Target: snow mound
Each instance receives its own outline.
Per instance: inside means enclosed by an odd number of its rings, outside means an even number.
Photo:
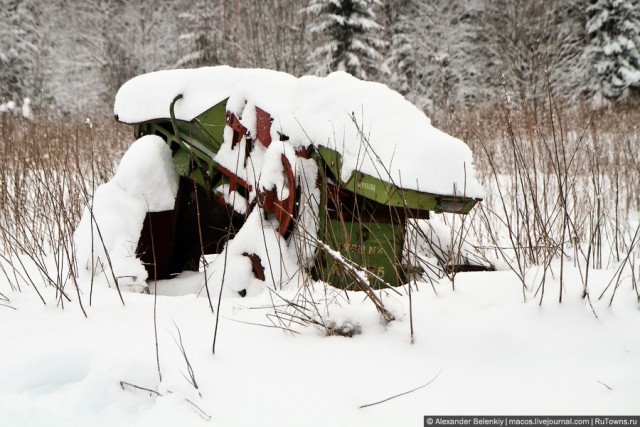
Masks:
[[[145,136],[134,142],[122,158],[115,175],[110,181],[97,187],[89,206],[84,210],[82,218],[75,231],[76,257],[78,263],[80,276],[94,275],[108,269],[112,270],[119,283],[139,287],[146,287],[147,272],[135,253],[146,213],[173,209],[178,187],[178,177],[173,166],[170,150],[164,140],[156,136]]]
[[[179,181],[172,159],[171,150],[163,139],[155,135],[148,135],[140,138],[130,147],[121,160],[113,180],[130,194],[143,198],[148,206],[147,212],[157,212],[173,209]]]
[[[211,271],[210,282],[216,284],[225,282],[225,293],[229,296],[243,296],[252,297],[260,294],[268,288],[275,289],[291,286],[296,287],[301,284],[304,279],[304,274],[298,266],[298,256],[295,245],[288,245],[284,238],[277,232],[277,221],[264,219],[260,210],[256,209],[248,217],[245,223],[236,236],[228,242],[223,252],[216,257],[208,271]],[[252,264],[250,256],[257,256],[264,270],[264,280],[259,279],[252,270]]]
[[[362,81],[344,72],[335,72],[326,77],[307,76],[298,78],[285,73],[261,69],[236,69],[226,66],[205,68],[161,71],[136,77],[123,85],[116,96],[114,111],[119,120],[125,123],[137,123],[169,117],[169,105],[179,95],[184,96],[175,103],[175,117],[180,120],[190,121],[211,107],[227,99],[227,110],[234,112],[249,130],[255,129],[255,106],[269,113],[273,119],[271,130],[273,140],[278,141],[281,135],[286,135],[293,146],[325,146],[344,156],[340,179],[346,183],[356,170],[395,184],[402,188],[443,195],[463,195],[476,198],[482,198],[485,193],[475,177],[472,153],[465,143],[433,127],[428,117],[401,95],[382,84]]]

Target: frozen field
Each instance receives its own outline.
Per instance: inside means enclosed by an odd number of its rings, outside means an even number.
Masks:
[[[227,426],[384,425],[422,426],[424,414],[634,414],[638,412],[640,373],[637,362],[640,352],[640,312],[635,292],[628,283],[619,288],[610,308],[610,292],[593,305],[598,318],[582,299],[577,272],[566,270],[564,303],[558,304],[549,296],[541,307],[530,292],[526,303],[512,272],[458,274],[454,292],[446,279],[432,286],[423,282],[412,293],[414,343],[410,338],[409,297],[388,294],[382,298],[398,319],[385,326],[371,303],[360,293],[349,293],[350,305],[344,293],[317,283],[304,297],[293,291],[263,292],[253,298],[222,298],[215,356],[211,350],[215,321],[206,296],[196,297],[203,284],[203,274],[192,273],[158,284],[157,310],[158,352],[162,380],[159,379],[154,334],[154,295],[124,293],[125,307],[115,291],[97,283],[85,319],[76,303],[67,303],[64,311],[56,306],[54,292],[45,292],[46,307],[31,288],[18,292],[3,292],[14,309],[0,306],[0,412],[3,426],[141,426],[210,425]],[[349,322],[360,326],[362,333],[351,338],[327,335],[321,328],[286,322],[296,310],[284,307],[285,300],[310,308],[313,299],[318,315],[339,325]],[[592,296],[609,282],[613,271],[593,272]],[[177,327],[198,387],[194,388],[180,347]],[[372,406],[363,407],[430,383],[417,391]],[[546,293],[557,294],[557,283],[548,280]],[[277,328],[276,310],[290,331]],[[154,391],[139,390],[120,381]],[[89,283],[82,284],[86,296]]]

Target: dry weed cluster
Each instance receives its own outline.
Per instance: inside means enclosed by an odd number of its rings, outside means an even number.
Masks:
[[[520,279],[524,291],[529,283],[525,276],[531,266],[541,266],[534,290],[542,302],[549,273],[559,275],[558,301],[562,301],[564,266],[568,263],[580,270],[585,299],[589,297],[589,269],[615,268],[617,273],[610,296],[611,301],[622,278],[630,278],[637,295],[637,263],[640,253],[638,208],[640,200],[640,108],[613,108],[594,111],[582,108],[561,109],[550,96],[548,108],[536,115],[527,107],[506,102],[492,110],[461,113],[447,118],[443,126],[449,132],[465,140],[473,150],[479,178],[487,191],[487,197],[466,223],[486,257],[503,259]],[[559,262],[558,272],[554,271],[554,261]]]
[[[591,269],[612,268],[615,272],[607,295],[612,301],[619,283],[630,278],[637,294],[638,260],[640,256],[638,207],[640,198],[640,109],[614,109],[594,111],[574,107],[569,110],[561,110],[550,97],[548,109],[534,114],[530,109],[505,102],[493,109],[469,112],[459,111],[434,124],[467,142],[474,152],[477,174],[487,191],[486,198],[466,219],[456,219],[456,237],[460,242],[471,235],[481,255],[488,260],[504,262],[521,280],[525,299],[530,293],[532,282],[527,276],[532,266],[538,266],[533,292],[542,300],[552,290],[545,286],[548,275],[560,276],[560,289],[555,290],[556,299],[563,300],[563,268],[568,265],[578,267],[582,278],[585,298],[589,299],[589,273]],[[110,118],[88,119],[84,117],[37,117],[31,122],[5,113],[0,119],[0,278],[16,291],[29,286],[39,293],[43,283],[56,288],[59,304],[64,305],[70,292],[79,292],[75,279],[73,231],[96,186],[110,178],[119,159],[133,139],[131,130]],[[0,304],[11,306],[9,301],[0,288]]]
[[[0,238],[0,276],[13,290],[21,290],[26,284],[40,294],[41,283],[56,287],[59,305],[69,300],[68,292],[78,290],[75,280],[75,256],[73,232],[96,186],[110,178],[131,139],[129,130],[108,118],[96,120],[85,117],[40,117],[32,121],[6,114],[0,116]]]

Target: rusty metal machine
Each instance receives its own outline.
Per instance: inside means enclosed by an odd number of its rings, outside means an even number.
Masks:
[[[402,185],[380,174],[376,176],[356,168],[346,180],[343,171],[345,153],[309,136],[306,141],[291,146],[289,155],[280,154],[280,169],[282,188],[264,188],[249,180],[249,169],[252,163],[252,153],[264,153],[273,144],[286,144],[291,136],[278,131],[275,119],[279,112],[269,110],[267,105],[245,100],[240,117],[235,101],[231,102],[229,92],[214,98],[196,115],[175,114],[185,95],[176,89],[164,109],[165,113],[139,118],[122,116],[116,107],[116,119],[133,125],[136,138],[151,134],[161,136],[171,149],[176,170],[181,178],[174,210],[148,213],[138,246],[138,255],[146,265],[150,278],[165,279],[184,270],[196,270],[202,254],[218,253],[242,226],[249,211],[258,209],[278,222],[277,232],[285,239],[291,239],[302,208],[300,196],[304,185],[295,166],[296,158],[312,161],[317,165],[317,172],[313,185],[318,189],[317,228],[314,237],[331,251],[318,250],[311,270],[316,277],[337,286],[348,286],[348,279],[335,257],[327,254],[332,251],[372,273],[369,280],[374,287],[403,284],[405,280],[406,260],[402,260],[406,220],[413,218],[429,218],[429,212],[468,213],[480,199],[452,191],[448,194],[438,194]],[[232,193],[243,197],[247,202],[246,209],[234,209],[228,195]],[[264,274],[260,259],[247,253],[257,278]],[[234,156],[217,155],[222,149]]]

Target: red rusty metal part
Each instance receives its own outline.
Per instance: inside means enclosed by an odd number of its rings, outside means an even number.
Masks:
[[[271,127],[272,120],[270,114],[261,109],[256,106],[256,137],[265,147],[269,147],[272,140],[270,131]]]
[[[302,158],[307,159],[311,158],[311,148],[310,146],[308,147],[303,147],[296,149],[296,156]]]
[[[261,207],[267,212],[273,212],[279,223],[278,232],[284,236],[288,233],[295,210],[296,196],[296,185],[295,176],[290,163],[286,156],[282,153],[281,159],[289,193],[288,197],[284,200],[279,199],[275,189],[263,191],[259,196]],[[229,178],[230,183],[229,191],[235,191],[239,185],[245,188],[250,192],[253,190],[252,186],[222,165],[217,164],[216,167],[219,171]]]
[[[232,146],[232,150],[238,144],[247,133],[247,128],[243,126],[240,122],[238,118],[233,112],[227,111],[225,115],[225,122],[233,131]]]
[[[172,272],[172,259],[174,258],[175,234],[177,214],[176,209],[158,212],[148,212],[145,217],[136,253],[145,266],[148,274],[148,279],[153,280],[164,279],[169,278]]]
[[[229,178],[230,184],[229,192],[236,190],[238,185],[239,185],[245,188],[250,192],[252,191],[252,186],[249,184],[247,182],[231,171],[218,163],[216,165],[216,169]]]
[[[250,259],[252,267],[252,271],[255,277],[261,281],[265,281],[265,271],[263,266],[262,266],[260,257],[256,254],[244,252],[242,255],[247,257]]]
[[[275,189],[261,191],[258,197],[261,207],[266,211],[274,214],[279,223],[278,232],[285,237],[289,233],[295,212],[296,198],[296,182],[292,167],[286,156],[282,153],[281,158],[289,192],[288,198],[280,201]],[[268,112],[256,107],[256,133],[255,137],[264,147],[269,147],[272,141],[271,134],[272,117]],[[233,129],[232,150],[240,142],[243,137],[249,134],[247,128],[242,125],[236,115],[228,110],[225,117],[226,124]],[[230,179],[230,191],[236,190],[238,184],[252,192],[252,187],[246,182],[228,169],[218,164],[217,169]],[[296,149],[296,156],[303,158],[311,158],[309,147]],[[250,153],[252,146],[247,137],[247,145],[245,149],[245,165]]]
[[[296,186],[295,177],[290,163],[286,156],[282,153],[281,159],[289,193],[287,198],[283,200],[279,199],[275,189],[265,190],[261,196],[261,207],[267,212],[272,212],[275,216],[279,223],[278,231],[282,236],[286,236],[290,230],[295,208],[296,196]]]
[[[204,187],[194,188],[194,183],[189,178],[181,177],[173,210],[147,213],[138,243],[136,254],[144,264],[150,280],[157,279],[167,279],[185,270],[198,270],[201,255],[221,252],[228,239],[232,238],[244,222],[244,216],[235,213],[219,194],[209,194]]]
[[[246,168],[248,159],[253,148],[254,144],[252,139],[248,137],[246,138],[245,147],[243,166]]]

